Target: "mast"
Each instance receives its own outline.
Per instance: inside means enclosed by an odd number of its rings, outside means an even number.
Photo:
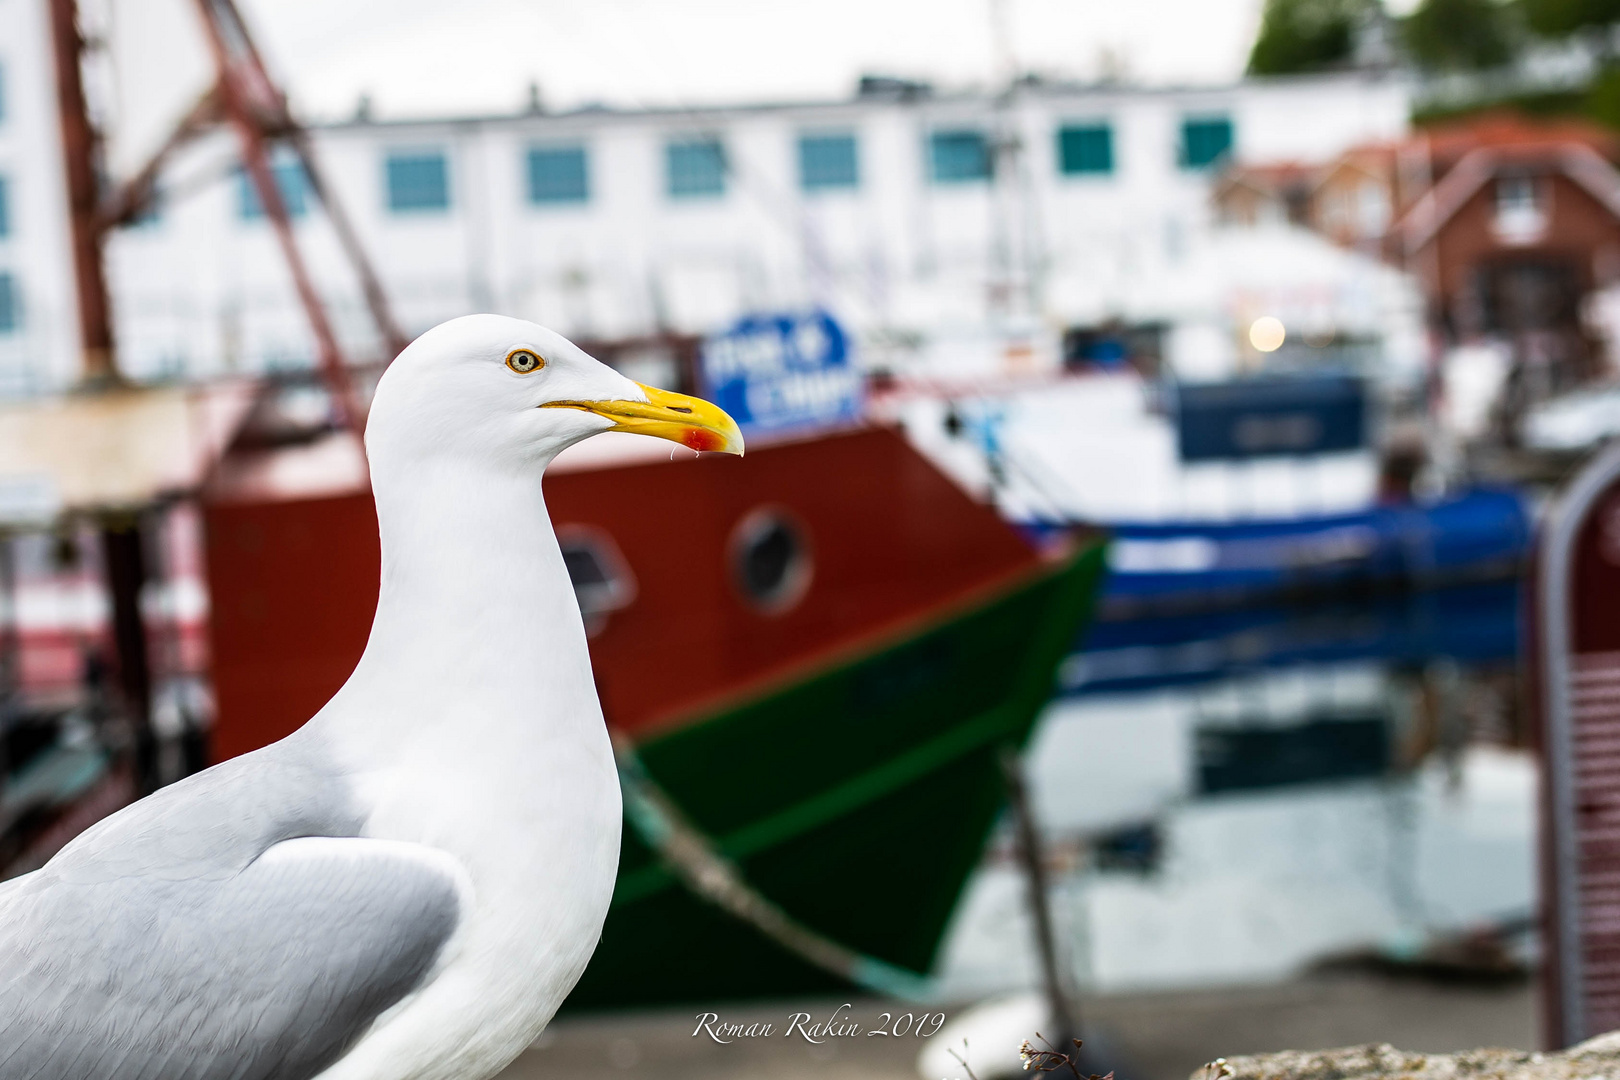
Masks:
[[[110,306],[102,253],[102,229],[96,162],[96,134],[90,124],[81,71],[84,42],[78,27],[76,0],[48,0],[55,68],[58,109],[66,179],[81,352],[80,383],[91,388],[122,383],[116,364]]]
[[[105,226],[101,214],[96,134],[89,120],[81,69],[84,41],[78,27],[76,0],[48,0],[73,256],[82,359],[79,387],[90,392],[107,392],[127,385],[118,370],[103,256]],[[155,744],[150,719],[152,679],[140,595],[145,583],[147,558],[141,513],[104,514],[99,523],[100,545],[111,608],[115,672],[132,730],[135,787],[139,795],[157,787]]]

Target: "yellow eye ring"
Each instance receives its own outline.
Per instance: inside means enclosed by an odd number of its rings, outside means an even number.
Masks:
[[[511,351],[506,357],[505,362],[507,367],[518,374],[529,374],[541,369],[545,366],[545,361],[534,351],[522,348]]]

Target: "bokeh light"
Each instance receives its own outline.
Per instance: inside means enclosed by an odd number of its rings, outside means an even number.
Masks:
[[[1256,319],[1250,326],[1248,335],[1251,345],[1260,352],[1267,353],[1276,351],[1286,340],[1286,329],[1281,320],[1273,316],[1267,315]]]

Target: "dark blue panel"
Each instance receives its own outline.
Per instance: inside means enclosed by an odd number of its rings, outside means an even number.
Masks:
[[[1337,717],[1282,727],[1271,726],[1204,728],[1196,733],[1196,750],[1201,793],[1270,788],[1284,785],[1381,776],[1390,763],[1391,742],[1386,720],[1380,716]]]
[[[1255,378],[1215,384],[1183,384],[1176,387],[1178,448],[1183,461],[1235,460],[1269,456],[1287,456],[1349,450],[1364,446],[1366,434],[1365,388],[1360,379],[1347,376],[1299,378]]]

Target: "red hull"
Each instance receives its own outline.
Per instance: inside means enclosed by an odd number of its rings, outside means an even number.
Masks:
[[[699,718],[726,704],[813,671],[851,649],[959,604],[1039,566],[1040,556],[988,508],[969,498],[890,429],[868,429],[750,451],[748,457],[659,462],[554,474],[545,480],[548,505],[560,530],[583,525],[611,536],[635,580],[635,600],[610,614],[591,643],[604,710],[620,729],[639,735]],[[213,680],[220,709],[213,743],[217,759],[239,754],[285,736],[321,707],[351,671],[366,641],[378,586],[379,560],[374,512],[368,492],[275,502],[213,501],[206,510]],[[763,507],[795,522],[809,547],[812,569],[801,597],[784,611],[763,611],[748,601],[736,581],[731,555],[739,525]]]

